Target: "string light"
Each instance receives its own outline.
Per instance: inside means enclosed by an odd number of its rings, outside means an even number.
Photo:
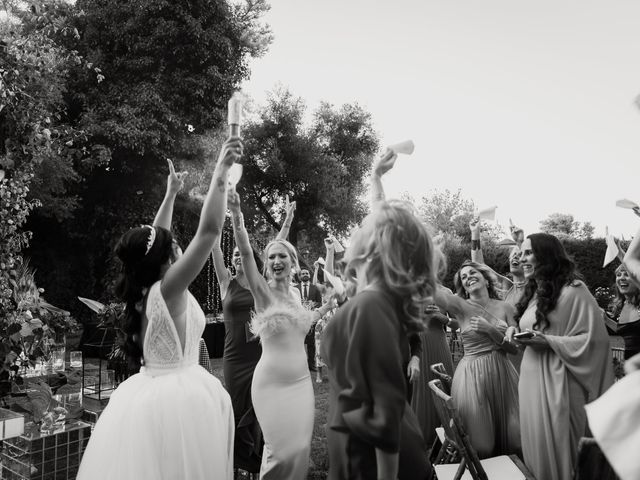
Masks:
[[[206,263],[207,285],[207,293],[205,305],[206,309],[206,313],[211,313],[216,315],[222,311],[222,302],[219,285],[216,274],[213,261],[213,256],[211,253]],[[231,265],[234,244],[233,232],[230,225],[226,225],[223,229],[222,242],[221,248],[222,248],[224,263],[228,269]]]

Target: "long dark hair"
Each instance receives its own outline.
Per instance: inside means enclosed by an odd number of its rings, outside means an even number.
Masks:
[[[568,255],[561,242],[555,236],[544,233],[535,233],[527,237],[531,243],[531,248],[537,262],[533,275],[527,282],[523,295],[517,305],[516,320],[518,324],[532,297],[537,294],[536,321],[533,328],[543,330],[549,326],[547,315],[554,310],[563,287],[574,284],[576,280],[582,280],[576,269],[575,264]]]
[[[143,354],[139,337],[141,330],[141,324],[142,318],[140,304],[144,297],[143,289],[147,289],[160,278],[162,268],[172,256],[172,244],[173,238],[171,232],[161,227],[145,226],[131,229],[122,236],[115,248],[115,252],[122,263],[122,270],[115,287],[115,293],[122,301],[126,303],[124,328],[125,334],[125,341],[123,347],[128,359],[130,368],[137,371],[140,367]],[[147,253],[148,244],[152,236],[152,228],[155,232],[155,238]]]
[[[486,281],[489,298],[494,299],[499,299],[496,289],[496,284],[497,280],[491,270],[485,265],[469,260],[465,260],[455,274],[453,280],[457,295],[468,300],[469,294],[464,288],[461,278],[461,270],[466,267],[470,267],[480,272]]]
[[[620,292],[617,286],[617,280],[614,285],[615,297],[609,305],[607,310],[613,318],[618,319],[623,307],[627,300],[625,295]],[[632,292],[629,296],[629,303],[636,308],[640,307],[640,291],[629,278],[629,285],[633,288]],[[621,264],[615,271],[616,275],[621,271],[627,269]]]

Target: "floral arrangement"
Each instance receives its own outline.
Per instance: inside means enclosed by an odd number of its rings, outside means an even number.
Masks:
[[[29,266],[28,261],[22,261],[9,272],[8,284],[12,295],[5,295],[0,318],[0,359],[3,359],[0,375],[0,398],[23,384],[21,373],[25,368],[35,367],[38,360],[47,359],[53,346],[61,341],[66,334],[77,329],[78,325],[70,313],[50,304],[42,297],[43,289],[37,287],[34,277],[34,272]]]

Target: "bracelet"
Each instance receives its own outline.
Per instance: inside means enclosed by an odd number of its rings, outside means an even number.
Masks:
[[[480,240],[472,240],[471,245],[471,249],[474,250],[480,250],[481,246],[480,245]]]

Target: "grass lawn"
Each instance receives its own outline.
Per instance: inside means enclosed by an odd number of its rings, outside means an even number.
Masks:
[[[328,468],[328,456],[325,431],[325,426],[328,410],[328,400],[329,386],[325,378],[325,383],[319,384],[315,382],[315,374],[312,374],[312,378],[315,395],[315,420],[311,448],[311,455],[309,473],[307,478],[310,480],[322,480],[326,479]],[[214,374],[224,383],[222,368],[222,358],[218,359],[211,359],[211,364]]]

